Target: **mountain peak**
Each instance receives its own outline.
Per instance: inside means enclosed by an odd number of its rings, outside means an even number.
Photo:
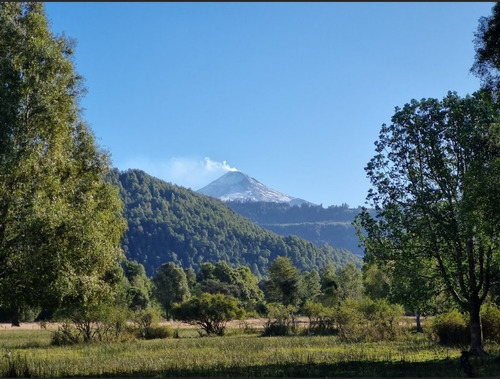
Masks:
[[[223,201],[237,201],[241,202],[254,201],[258,201],[282,203],[289,203],[292,205],[299,205],[306,202],[306,201],[292,197],[270,188],[264,185],[255,179],[240,171],[229,171],[218,179],[212,182],[206,186],[198,190],[197,192],[207,196],[215,197]]]

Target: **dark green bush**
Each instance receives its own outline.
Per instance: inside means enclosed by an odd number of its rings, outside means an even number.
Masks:
[[[482,307],[481,314],[483,333],[484,339],[495,342],[500,343],[500,308],[498,305],[491,303],[487,303]]]
[[[324,306],[322,303],[317,302],[313,302],[308,300],[304,305],[302,311],[304,315],[308,317],[309,321],[309,326],[305,332],[306,334],[313,335],[329,335],[336,334],[337,330],[335,327],[333,315],[335,310],[333,308]]]
[[[293,306],[288,305],[288,306],[278,303],[270,303],[267,305],[268,311],[267,315],[268,319],[265,324],[262,336],[284,336],[294,334],[296,331],[295,319],[294,314],[297,310],[297,308]]]
[[[140,338],[148,340],[153,339],[158,339],[169,338],[174,336],[174,329],[169,326],[163,326],[159,325],[157,326],[151,326],[144,329],[140,334]]]
[[[445,345],[464,345],[470,343],[470,335],[467,320],[461,313],[454,309],[453,311],[439,315],[433,320],[432,331],[437,338],[439,343]]]

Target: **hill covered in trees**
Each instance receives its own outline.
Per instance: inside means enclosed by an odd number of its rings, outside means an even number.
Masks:
[[[239,214],[251,220],[260,226],[281,235],[296,235],[319,246],[326,244],[339,249],[346,249],[361,257],[363,253],[362,249],[358,246],[359,240],[354,227],[352,223],[357,215],[361,212],[361,208],[350,208],[346,205],[338,206],[332,206],[325,208],[321,205],[306,203],[299,206],[287,203],[265,202],[249,202],[228,201],[224,203]]]
[[[124,205],[124,214],[128,223],[128,229],[122,240],[122,247],[128,259],[135,260],[143,264],[148,274],[153,275],[158,267],[169,260],[185,268],[191,267],[196,271],[205,262],[225,261],[232,266],[248,266],[256,276],[265,275],[267,266],[278,256],[288,256],[297,267],[304,270],[319,269],[329,262],[333,262],[338,268],[350,262],[360,265],[361,261],[347,250],[334,249],[329,246],[319,247],[310,242],[295,236],[283,237],[262,228],[232,210],[219,201],[153,177],[140,170],[128,170],[124,172],[114,170],[109,179],[118,186]]]

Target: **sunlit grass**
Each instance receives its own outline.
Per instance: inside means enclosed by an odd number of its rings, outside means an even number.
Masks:
[[[221,377],[259,377],[294,376],[298,377],[371,376],[418,376],[465,377],[459,366],[460,347],[453,348],[438,346],[424,335],[409,335],[401,340],[374,343],[343,343],[333,336],[260,337],[256,335],[235,334],[224,337],[198,338],[192,332],[180,333],[181,338],[144,341],[137,340],[126,342],[58,347],[50,345],[50,330],[0,331],[0,349],[13,351],[9,359],[2,357],[0,364],[0,376],[70,377],[75,376],[140,376],[185,377],[190,376]],[[493,356],[497,356],[500,350],[497,345],[488,346],[493,355],[480,361],[471,360],[479,376],[497,376],[500,372],[500,362],[495,362]]]

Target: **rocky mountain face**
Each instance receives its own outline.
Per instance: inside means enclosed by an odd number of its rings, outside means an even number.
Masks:
[[[221,200],[230,208],[239,214],[251,220],[258,225],[266,229],[283,236],[295,235],[319,246],[328,245],[337,249],[347,249],[361,258],[364,254],[359,245],[359,239],[352,223],[355,217],[361,210],[343,206],[331,206],[327,208],[284,194],[268,187],[251,177],[239,171],[231,171],[196,192]]]

